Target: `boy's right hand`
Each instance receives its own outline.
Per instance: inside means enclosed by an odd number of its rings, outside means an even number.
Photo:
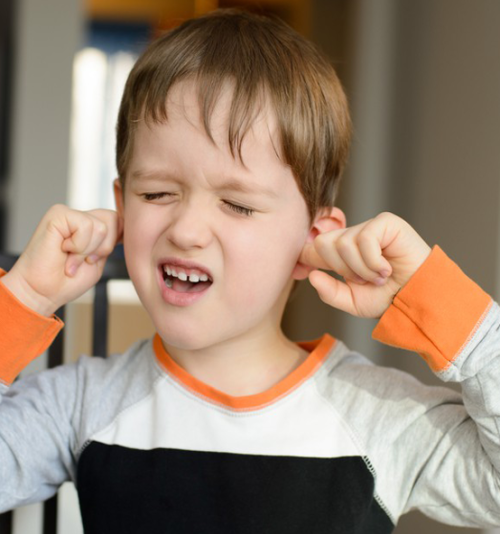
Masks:
[[[95,285],[101,276],[106,260],[122,237],[123,222],[116,212],[102,209],[85,212],[73,210],[63,205],[56,205],[51,208],[42,219],[26,248],[14,266],[0,281],[26,306],[43,315],[50,316],[60,307],[77,298]]]

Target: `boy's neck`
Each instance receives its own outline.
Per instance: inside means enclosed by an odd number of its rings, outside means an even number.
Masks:
[[[268,332],[253,336],[251,335],[237,341],[232,340],[208,349],[197,351],[187,351],[169,346],[164,343],[165,349],[175,362],[195,378],[229,395],[236,396],[244,396],[262,393],[281,381],[298,367],[307,357],[308,353],[290,340],[280,330],[276,332]]]

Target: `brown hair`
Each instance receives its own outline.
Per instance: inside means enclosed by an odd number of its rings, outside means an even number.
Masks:
[[[228,130],[228,139],[232,154],[241,156],[242,141],[261,105],[263,96],[269,98],[277,118],[281,158],[291,167],[312,219],[320,207],[333,205],[339,181],[347,160],[350,142],[351,126],[346,98],[333,67],[316,47],[277,18],[264,17],[233,9],[221,9],[199,18],[189,20],[165,34],[151,44],[138,60],[128,78],[120,108],[117,126],[117,168],[123,187],[131,156],[135,129],[140,120],[167,121],[166,97],[173,84],[181,80],[192,79],[197,83],[201,114],[207,134],[213,141],[210,129],[211,114],[225,83],[230,82],[233,89]]]

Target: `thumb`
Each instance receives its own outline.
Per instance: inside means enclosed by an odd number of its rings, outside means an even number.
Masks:
[[[316,270],[310,273],[309,278],[310,283],[316,290],[321,300],[331,306],[342,311],[355,315],[355,308],[351,290],[347,284],[321,271]]]
[[[317,251],[314,242],[307,242],[304,246],[298,260],[300,264],[318,269],[326,269],[331,270],[331,268],[320,255]]]

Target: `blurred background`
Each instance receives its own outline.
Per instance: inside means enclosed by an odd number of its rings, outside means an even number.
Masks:
[[[0,5],[0,248],[18,254],[25,246],[40,219],[51,205],[60,201],[79,209],[113,206],[110,187],[116,173],[114,166],[114,123],[125,79],[138,54],[154,36],[190,17],[221,7],[241,6],[261,13],[274,13],[321,46],[334,63],[349,97],[354,121],[354,139],[351,160],[337,204],[347,213],[348,224],[357,224],[383,211],[393,211],[410,222],[431,245],[437,243],[474,279],[498,300],[500,289],[500,147],[500,0],[185,0],[1,0]],[[306,283],[299,290],[284,318],[285,329],[293,339],[311,339],[328,331],[382,365],[396,366],[414,374],[426,383],[438,383],[417,355],[383,347],[370,339],[374,321],[352,319],[321,304]],[[153,330],[129,284],[113,286],[110,349],[120,353],[136,338],[150,336]],[[90,351],[90,294],[70,306],[67,315],[67,353],[72,358]],[[60,493],[60,534],[77,534],[82,531],[73,487],[67,484]],[[414,512],[402,518],[396,530],[397,534],[481,532],[441,526]],[[15,512],[15,534],[40,533],[40,507],[36,505]],[[34,372],[46,365],[42,356],[26,372]]]

